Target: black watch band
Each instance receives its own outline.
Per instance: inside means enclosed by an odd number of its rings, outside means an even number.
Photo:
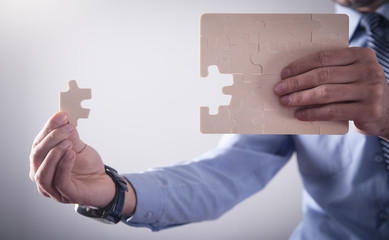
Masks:
[[[76,212],[82,215],[107,223],[117,223],[121,221],[122,217],[122,211],[124,206],[125,196],[125,191],[129,191],[125,180],[118,174],[116,170],[108,166],[104,165],[106,174],[110,176],[115,184],[115,195],[112,201],[108,205],[101,209],[87,206],[84,206],[76,204],[75,207]]]

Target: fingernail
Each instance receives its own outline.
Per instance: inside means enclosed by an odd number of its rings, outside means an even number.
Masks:
[[[280,100],[281,104],[284,105],[289,105],[290,99],[289,95],[287,95],[280,98]]]
[[[295,115],[297,119],[301,120],[305,120],[306,118],[306,111],[302,110],[298,110],[300,111],[296,111]]]
[[[284,79],[291,77],[292,74],[290,69],[288,68],[284,69],[281,73],[281,78]]]
[[[72,150],[68,150],[65,154],[63,158],[64,160],[68,160],[72,159],[73,155],[73,151]]]
[[[285,88],[285,84],[283,83],[279,83],[275,86],[274,90],[277,95],[280,95],[284,92]]]
[[[57,121],[62,124],[68,123],[66,122],[68,121],[66,113],[62,112],[58,114],[57,117]]]

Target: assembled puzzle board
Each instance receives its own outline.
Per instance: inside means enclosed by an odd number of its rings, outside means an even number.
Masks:
[[[283,107],[273,90],[276,83],[281,80],[281,71],[287,64],[311,53],[324,49],[343,48],[348,46],[348,15],[334,14],[205,14],[201,16],[200,45],[200,65],[201,77],[208,77],[208,66],[216,65],[221,74],[232,74],[233,84],[222,89],[223,94],[232,95],[229,105],[219,106],[217,115],[210,115],[208,107],[200,107],[200,128],[202,133],[231,133],[254,134],[344,134],[348,132],[348,121],[333,121],[305,122],[297,120],[294,116],[295,109]]]

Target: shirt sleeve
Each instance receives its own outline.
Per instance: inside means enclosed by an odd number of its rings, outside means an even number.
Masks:
[[[229,135],[224,137],[217,148],[192,161],[163,168],[153,169],[143,173],[131,174],[124,174],[135,190],[137,198],[136,210],[133,216],[122,221],[128,225],[142,227],[147,227],[155,231],[192,222],[214,219],[220,216],[238,203],[262,189],[288,160],[293,152],[293,142],[291,136],[275,135]]]

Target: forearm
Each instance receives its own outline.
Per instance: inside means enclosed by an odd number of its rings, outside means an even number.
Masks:
[[[264,147],[258,147],[257,143],[247,136],[239,139],[246,147],[250,145],[250,149],[235,145],[221,148],[203,156],[199,160],[175,166],[157,169],[139,174],[126,174],[125,176],[132,184],[136,193],[137,202],[134,214],[129,218],[123,221],[129,225],[147,227],[155,231],[192,222],[214,219],[220,216],[241,201],[263,188],[274,175],[288,160],[292,151],[291,147],[281,150],[280,146],[286,142],[287,137],[279,136],[274,138],[268,137],[262,139],[269,144]]]

